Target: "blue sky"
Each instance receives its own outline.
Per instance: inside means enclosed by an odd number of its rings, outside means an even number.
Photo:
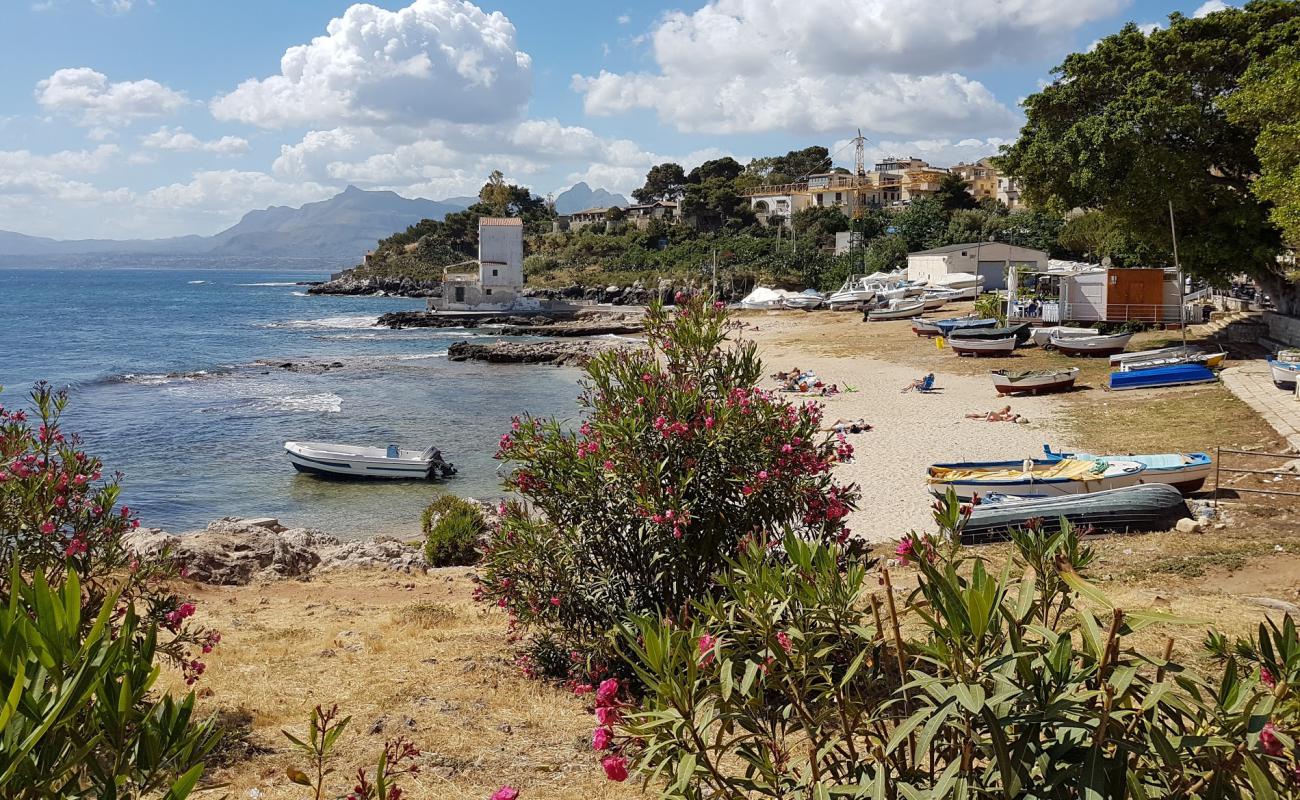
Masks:
[[[1135,0],[713,0],[707,2],[464,2],[460,0],[401,0],[362,5],[335,0],[0,0],[0,229],[63,238],[160,236],[217,232],[252,208],[322,200],[349,184],[432,198],[473,194],[493,167],[543,195],[581,180],[624,193],[635,187],[651,164],[671,159],[688,166],[728,153],[742,160],[815,144],[839,148],[859,125],[871,142],[871,154],[911,154],[941,165],[989,154],[1019,128],[1018,100],[1037,89],[1062,57],[1131,22],[1158,25],[1172,12],[1207,13],[1220,3]]]

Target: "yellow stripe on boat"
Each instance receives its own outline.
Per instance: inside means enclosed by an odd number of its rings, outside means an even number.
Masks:
[[[936,484],[960,482],[1004,482],[1021,481],[1031,476],[1033,480],[1099,480],[1109,465],[1104,461],[1066,459],[1061,461],[1048,464],[1034,464],[1030,473],[1015,467],[983,467],[965,468],[931,467],[929,471],[929,483]]]

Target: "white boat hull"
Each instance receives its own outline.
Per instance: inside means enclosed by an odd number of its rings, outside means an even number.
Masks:
[[[824,299],[804,296],[787,298],[782,302],[785,308],[796,310],[807,310],[814,309],[820,306],[825,302]]]
[[[1009,356],[1014,352],[1016,344],[1015,336],[1001,339],[949,338],[947,341],[952,350],[959,355],[984,356]]]
[[[1297,384],[1297,378],[1300,377],[1300,363],[1292,364],[1286,362],[1270,361],[1270,366],[1272,378],[1275,385],[1282,386],[1287,386]]]
[[[866,291],[842,291],[831,295],[825,302],[833,308],[857,306],[874,301],[877,292],[868,290]]]
[[[924,312],[924,305],[920,300],[901,303],[889,308],[870,311],[867,316],[868,321],[879,321],[903,319],[918,317]]]
[[[442,462],[440,455],[431,448],[425,451],[398,450],[396,456],[389,456],[385,449],[309,442],[286,442],[284,446],[290,462],[297,471],[329,477],[411,480],[427,480],[434,476]]]
[[[1104,474],[1091,480],[1059,480],[1035,481],[1030,477],[1020,480],[1004,481],[960,480],[930,484],[930,493],[942,498],[948,488],[952,488],[960,500],[967,501],[976,494],[981,496],[994,492],[1022,497],[1055,497],[1089,493],[1137,485],[1143,482],[1144,466],[1136,462],[1110,461],[1111,466]]]
[[[1111,335],[1085,336],[1070,337],[1054,336],[1050,339],[1051,345],[1065,355],[1078,356],[1108,356],[1123,352],[1132,337],[1132,333]]]
[[[1001,395],[1024,393],[1037,394],[1064,390],[1073,386],[1080,371],[1078,367],[1054,372],[1042,372],[1022,377],[1013,377],[1006,374],[1007,370],[995,371],[991,373],[995,389]]]
[[[1099,334],[1099,330],[1095,328],[1078,328],[1063,326],[1034,328],[1031,334],[1031,341],[1040,347],[1049,345],[1051,338],[1055,335],[1063,339],[1076,338],[1083,336],[1095,336]]]

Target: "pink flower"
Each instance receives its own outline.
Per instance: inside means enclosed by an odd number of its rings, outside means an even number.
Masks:
[[[561,599],[557,596],[552,596],[550,599],[550,604],[555,607],[561,606]]]
[[[602,682],[597,689],[596,696],[598,702],[607,705],[611,704],[616,700],[619,690],[619,681],[615,678],[609,678]]]
[[[701,656],[700,666],[707,666],[712,662],[715,656],[714,649],[717,644],[717,639],[709,634],[705,634],[698,639],[698,649]]]
[[[1266,722],[1260,733],[1260,745],[1261,749],[1265,754],[1273,756],[1280,756],[1283,752],[1283,746],[1281,742],[1274,733],[1275,729],[1272,722]]]
[[[574,687],[574,692],[575,696],[581,696],[593,691],[593,687],[589,684],[580,684]]]
[[[620,712],[617,707],[609,706],[603,706],[596,708],[595,714],[601,726],[611,726],[619,722]]]
[[[1276,684],[1275,678],[1267,667],[1261,666],[1260,671],[1260,679],[1263,684],[1270,688],[1274,688]]]
[[[787,654],[791,652],[792,648],[792,644],[790,636],[785,632],[777,632],[776,638],[779,645]]]
[[[51,521],[47,521],[40,524],[40,529],[41,533],[46,534],[52,534],[55,530],[55,526]]]
[[[763,470],[758,473],[758,479],[765,481],[769,478],[769,473],[765,470]]]
[[[913,541],[909,538],[901,541],[896,548],[895,553],[903,563],[907,563],[914,555],[914,548]]]
[[[519,796],[519,791],[513,787],[507,786],[501,786],[490,798],[490,800],[516,800]]]
[[[622,782],[626,780],[628,776],[627,767],[627,759],[620,756],[609,755],[602,759],[601,764],[609,780],[617,782]]]
[[[603,469],[607,471],[614,471],[615,466],[613,461],[608,459],[603,462]]]
[[[596,751],[604,751],[609,747],[610,741],[610,730],[605,727],[598,727],[593,731],[592,740],[592,748]]]

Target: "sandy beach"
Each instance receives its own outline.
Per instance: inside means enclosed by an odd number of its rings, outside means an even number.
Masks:
[[[870,541],[894,540],[909,530],[931,529],[930,497],[925,484],[925,468],[934,462],[1020,459],[1040,455],[1044,442],[1060,448],[1073,444],[1059,427],[1061,396],[999,398],[987,377],[934,370],[936,391],[927,394],[900,391],[913,380],[924,376],[928,370],[871,358],[840,354],[841,349],[851,350],[853,336],[865,335],[865,325],[857,314],[820,314],[813,316],[795,311],[743,317],[752,326],[743,335],[758,344],[768,373],[795,368],[816,373],[826,384],[850,385],[858,390],[816,400],[825,404],[825,419],[828,426],[837,419],[865,419],[874,429],[864,433],[847,435],[855,450],[854,460],[837,468],[843,480],[858,483],[864,490],[859,510],[849,518],[852,532]],[[1007,405],[1031,422],[1023,424],[966,419],[964,415],[1000,409]],[[907,322],[872,323],[871,334],[913,338]],[[810,346],[805,337],[811,328],[822,341],[819,346]],[[1005,366],[997,360],[989,360],[989,370]],[[777,382],[767,378],[763,388],[776,388]]]

